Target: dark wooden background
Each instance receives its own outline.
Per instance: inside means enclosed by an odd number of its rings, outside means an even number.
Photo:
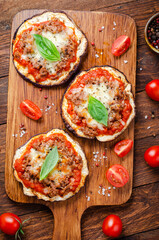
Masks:
[[[159,107],[158,102],[153,101],[145,94],[145,85],[151,80],[159,77],[159,56],[151,51],[146,44],[144,38],[144,28],[147,21],[152,15],[159,11],[159,4],[158,0],[110,0],[53,0],[33,0],[22,1],[18,0],[8,0],[6,1],[0,0],[0,7],[1,11],[0,16],[0,214],[7,212],[12,212],[20,216],[22,220],[29,218],[31,219],[25,224],[24,229],[25,235],[24,240],[48,240],[52,239],[53,223],[53,217],[51,211],[46,207],[41,205],[25,204],[20,204],[12,202],[7,196],[5,192],[4,167],[5,163],[5,142],[7,114],[7,98],[9,63],[10,32],[12,19],[15,14],[23,9],[44,8],[51,10],[56,9],[63,9],[99,11],[112,12],[126,14],[135,19],[137,27],[138,39],[137,59],[136,100],[135,140],[134,175],[133,192],[129,201],[121,206],[110,207],[108,206],[92,207],[86,210],[83,214],[81,221],[82,240],[88,240],[107,239],[102,232],[101,227],[104,219],[107,215],[112,213],[117,214],[121,217],[123,224],[123,232],[120,239],[135,240],[159,240],[159,178],[158,169],[153,169],[146,165],[144,158],[144,153],[147,148],[154,145],[159,145]],[[0,240],[11,240],[15,237],[10,237],[0,232]],[[155,118],[151,117],[154,112]]]

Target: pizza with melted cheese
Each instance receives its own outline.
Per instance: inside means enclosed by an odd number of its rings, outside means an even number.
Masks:
[[[133,95],[131,91],[131,85],[126,79],[125,75],[118,70],[110,66],[104,66],[100,67],[96,67],[92,68],[87,71],[83,71],[78,75],[75,78],[67,89],[63,97],[61,107],[62,117],[65,123],[69,130],[73,131],[77,136],[88,138],[96,138],[100,141],[109,141],[114,139],[126,129],[130,122],[135,116],[135,107],[134,102]],[[107,125],[103,123],[92,117],[92,116],[88,110],[89,100],[90,96],[101,104],[107,112]]]
[[[78,143],[74,141],[71,137],[62,130],[54,129],[49,132],[45,134],[41,134],[33,137],[25,144],[16,151],[14,158],[13,164],[14,170],[14,174],[17,180],[22,183],[23,187],[24,194],[31,196],[36,196],[40,199],[47,201],[57,201],[64,200],[72,196],[79,191],[84,184],[86,176],[88,175],[88,171],[86,158],[84,153]],[[40,180],[40,175],[41,169],[46,157],[49,153],[54,147],[57,147],[59,158],[57,163],[55,166],[43,180]]]
[[[13,61],[17,71],[24,79],[29,81],[35,85],[42,87],[43,86],[50,86],[59,85],[63,83],[68,80],[75,71],[79,65],[81,61],[82,56],[86,53],[87,47],[87,40],[85,36],[82,32],[76,25],[71,18],[70,18],[63,12],[45,12],[40,15],[36,15],[29,19],[24,21],[14,34],[13,43]],[[60,60],[50,60],[41,55],[36,43],[34,35],[37,34],[47,39],[53,43],[60,55]],[[45,49],[48,53],[50,49]]]

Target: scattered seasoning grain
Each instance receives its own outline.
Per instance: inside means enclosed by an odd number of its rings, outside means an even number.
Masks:
[[[143,70],[141,66],[140,69],[141,72]]]
[[[149,118],[147,117],[149,116],[145,115],[145,119]]]
[[[105,27],[103,25],[100,29],[99,27],[99,32],[102,32],[103,31]]]
[[[152,127],[148,126],[147,129],[150,129]]]
[[[25,127],[23,126],[25,125],[21,123],[19,126],[21,128]]]
[[[93,42],[90,43],[92,44],[90,45],[95,46],[95,43]]]
[[[155,117],[154,111],[152,111],[152,113],[151,118],[154,119]]]
[[[116,22],[114,20],[113,22],[114,26],[116,26]]]
[[[124,63],[127,64],[129,62],[126,60],[124,60]]]
[[[99,58],[99,55],[97,54],[94,55],[96,56],[94,57]]]

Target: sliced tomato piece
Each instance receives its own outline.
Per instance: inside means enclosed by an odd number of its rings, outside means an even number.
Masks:
[[[114,42],[112,46],[112,47],[111,51],[113,55],[118,56],[119,56],[126,52],[129,47],[131,42],[129,37],[125,35],[121,35],[123,36],[118,37]]]
[[[20,105],[20,108],[23,113],[28,117],[34,120],[37,120],[42,117],[42,113],[38,106],[36,105],[31,101],[27,99],[27,100],[22,101]]]
[[[117,187],[122,187],[128,182],[129,178],[129,174],[127,170],[122,166],[119,164],[115,164],[110,167],[106,173],[107,180],[114,186]]]
[[[117,143],[114,148],[115,153],[120,157],[123,157],[128,154],[131,149],[133,145],[133,141],[129,139],[125,139],[127,140],[123,140]]]

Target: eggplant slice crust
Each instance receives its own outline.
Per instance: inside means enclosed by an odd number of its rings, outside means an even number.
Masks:
[[[97,138],[99,141],[104,142],[113,140],[125,130],[135,115],[135,107],[133,95],[131,91],[131,84],[127,80],[124,74],[118,70],[113,67],[109,66],[102,66],[98,67],[94,67],[80,73],[75,78],[70,84],[66,90],[61,103],[61,112],[62,118],[67,128],[79,137],[90,138],[90,139]],[[88,102],[89,96],[94,97],[104,105],[108,112],[108,119],[107,126],[94,120],[88,111]]]
[[[38,199],[42,199],[46,201],[60,201],[65,200],[76,194],[85,183],[85,179],[88,174],[87,161],[84,153],[79,144],[75,141],[66,133],[62,130],[58,129],[53,129],[47,133],[34,136],[31,139],[18,149],[16,151],[13,161],[14,175],[17,181],[21,182],[23,186],[23,191],[25,195],[32,196],[37,196]],[[41,168],[44,162],[47,155],[56,145],[59,155],[59,159],[56,165],[46,178],[40,181],[40,174]]]
[[[67,81],[77,69],[82,60],[82,57],[86,54],[88,42],[84,34],[77,26],[74,22],[66,13],[62,12],[45,12],[41,14],[34,16],[31,18],[24,21],[19,27],[16,31],[13,38],[13,44],[12,48],[13,54],[13,61],[16,69],[19,74],[26,80],[37,86],[42,87],[48,87],[60,85]],[[57,49],[60,54],[61,60],[52,62],[48,60],[44,59],[38,50],[34,39],[33,34],[37,34],[42,36],[48,39],[53,42]]]

